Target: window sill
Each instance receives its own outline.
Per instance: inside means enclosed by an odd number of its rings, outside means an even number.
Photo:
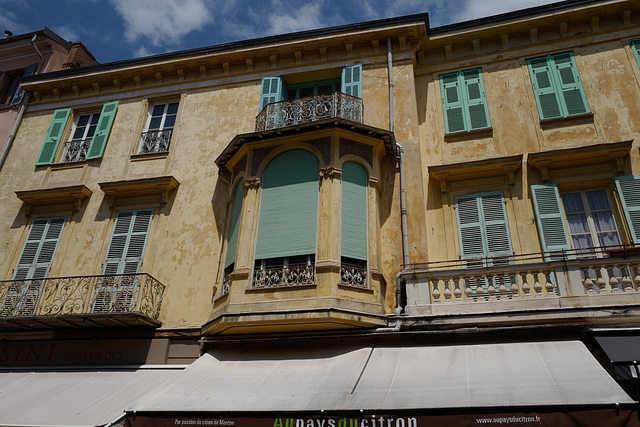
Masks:
[[[447,142],[454,142],[485,138],[492,136],[493,132],[492,126],[488,128],[478,129],[474,130],[454,133],[445,134],[444,140]]]
[[[153,159],[162,159],[167,157],[169,153],[168,151],[164,151],[162,152],[145,153],[141,154],[134,154],[130,156],[130,160],[133,161],[141,161]]]
[[[81,168],[88,164],[88,160],[84,160],[82,161],[78,161],[59,163],[54,163],[50,165],[50,169],[53,170],[57,170],[72,169]]]
[[[274,292],[293,291],[307,289],[313,289],[317,287],[315,283],[313,284],[294,285],[282,286],[278,286],[259,288],[248,288],[244,291],[247,293],[257,293]]]
[[[590,112],[589,113],[579,114],[566,117],[562,117],[546,119],[540,120],[540,125],[542,129],[549,129],[559,127],[578,125],[578,124],[593,123],[594,114]]]
[[[347,284],[345,283],[338,283],[338,288],[341,289],[357,292],[360,292],[368,294],[373,294],[374,290],[373,289],[369,287],[365,288]]]

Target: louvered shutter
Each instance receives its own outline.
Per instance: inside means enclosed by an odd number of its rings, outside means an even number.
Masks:
[[[486,237],[487,257],[498,257],[509,256],[513,254],[511,246],[510,238],[504,200],[501,193],[488,193],[481,196],[480,200],[482,207],[482,216]]]
[[[23,88],[19,86],[14,94],[10,103],[11,105],[15,105],[21,103],[24,97],[25,92]],[[22,77],[25,77],[33,75],[37,69],[38,63],[35,63],[28,66],[25,71]]]
[[[445,121],[446,133],[451,133],[463,131],[466,129],[464,113],[463,99],[460,86],[460,80],[457,72],[441,75],[440,78],[443,108]]]
[[[235,262],[239,234],[240,224],[243,202],[243,193],[242,179],[236,185],[232,202],[231,214],[227,234],[227,248],[224,265],[225,269]]]
[[[482,74],[480,69],[475,69],[462,72],[462,76],[466,93],[466,98],[469,120],[469,130],[480,129],[490,127],[490,123],[487,104],[486,96],[482,79]]]
[[[259,111],[262,111],[266,105],[270,103],[282,101],[286,99],[286,86],[284,80],[280,77],[268,77],[262,79],[262,85],[260,101],[260,106]]]
[[[65,221],[64,217],[50,218],[35,219],[32,224],[16,268],[14,272],[13,280],[38,279],[47,277],[53,258],[55,254]]]
[[[47,165],[52,163],[55,157],[59,143],[63,135],[71,110],[69,109],[61,109],[55,111],[41,149],[40,153],[36,162],[36,165]]]
[[[13,280],[27,282],[18,282],[11,285],[4,300],[2,308],[2,315],[6,316],[19,315],[33,315],[39,300],[42,282],[39,280],[47,277],[56,251],[65,221],[64,217],[59,218],[49,218],[35,219],[32,224],[13,276]]]
[[[560,87],[561,94],[567,116],[585,113],[589,111],[588,106],[575,61],[572,52],[553,55],[553,59],[557,72],[558,80]]]
[[[119,212],[116,219],[103,270],[103,275],[128,274],[134,274],[139,273],[146,243],[146,240],[153,212],[152,210],[140,210],[138,211],[131,211]]]
[[[456,211],[458,223],[459,239],[461,254],[462,259],[468,260],[473,259],[479,259],[486,256],[487,250],[483,236],[484,232],[484,226],[480,211],[480,199],[474,195],[472,196],[458,197],[456,200]]]
[[[635,39],[637,40],[632,40],[630,41],[631,47],[637,62],[640,68],[640,39]]]
[[[342,173],[341,228],[341,256],[366,261],[367,259],[367,186],[367,174],[363,167],[354,162],[347,162],[343,164]]]
[[[558,190],[556,184],[544,184],[540,185],[532,185],[531,189],[538,228],[544,252],[549,252],[567,250],[571,250],[571,245]]]
[[[262,259],[301,255],[316,254],[316,240],[319,176],[319,163],[314,154],[304,150],[290,150],[279,155],[268,164],[264,172],[257,238],[255,260]]]
[[[632,238],[634,244],[640,244],[640,176],[628,176],[626,177],[619,177],[615,179],[616,185],[625,216]]]
[[[362,98],[362,86],[361,82],[362,78],[362,65],[359,64],[357,65],[343,68],[342,73],[341,88],[341,92],[355,97]]]
[[[117,111],[118,101],[108,103],[104,104],[96,128],[95,132],[92,138],[90,146],[88,150],[86,159],[94,159],[102,157],[112,126]]]
[[[556,84],[552,75],[551,65],[548,57],[543,57],[528,60],[528,66],[533,87],[537,102],[540,119],[548,119],[562,116],[559,101],[557,95],[557,91]]]

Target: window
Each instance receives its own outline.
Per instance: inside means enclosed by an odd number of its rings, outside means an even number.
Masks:
[[[533,87],[537,102],[540,119],[547,119],[573,116],[589,112],[589,108],[574,58],[573,52],[566,52],[527,60],[528,66]]]
[[[340,92],[356,97],[361,98],[362,86],[361,80],[362,72],[362,65],[356,65],[343,68],[340,80],[336,79],[308,82],[292,85],[288,87],[285,81],[282,77],[268,77],[262,79],[261,95],[260,100],[259,111],[262,111],[267,104],[307,96],[330,93],[336,91],[340,88]]]
[[[176,120],[178,110],[179,102],[155,104],[150,107],[144,131],[142,135],[138,153],[141,154],[163,152],[168,152],[172,135]]]
[[[461,257],[465,267],[484,267],[511,264],[513,252],[511,245],[504,200],[502,191],[461,196],[456,197],[456,210]],[[490,281],[496,289],[500,286],[499,281],[503,282],[507,289],[507,297],[511,297],[510,285],[512,280],[508,276],[494,277],[490,280],[482,279],[480,284],[486,299]],[[478,298],[477,292],[478,284],[475,278],[466,279],[468,285],[473,291],[473,299]]]
[[[622,244],[614,213],[610,195],[606,189],[597,189],[574,191],[560,194],[555,184],[531,185],[536,217],[544,251],[577,250],[581,253],[589,253],[599,255],[598,251],[587,251],[583,249],[603,246],[614,246]],[[640,183],[640,176],[615,177],[615,181],[624,215],[630,230],[633,243],[640,244]]]
[[[295,149],[282,153],[269,162],[263,173],[261,198],[255,257],[254,287],[282,286],[311,283],[314,281],[313,266],[316,249],[316,239],[319,181],[319,161],[315,155],[305,150]]]
[[[20,86],[21,78],[32,75],[35,73],[38,63],[32,64],[23,71],[17,71],[6,73],[4,81],[1,78],[4,73],[0,72],[0,83],[3,83],[0,87],[0,106],[13,105],[21,103],[25,92]]]
[[[244,192],[243,189],[243,183],[242,178],[236,185],[233,195],[230,218],[227,233],[227,245],[224,266],[224,275],[226,279],[233,270],[234,268],[237,249],[241,218]],[[225,295],[227,292],[223,292]]]
[[[84,161],[85,159],[100,116],[100,113],[91,114],[78,116],[75,121],[67,143],[65,144],[65,148],[61,160],[62,163],[78,161]]]
[[[440,75],[440,81],[446,133],[454,133],[489,128],[490,124],[489,116],[481,69],[470,70],[454,72]]]
[[[70,144],[66,145],[60,161],[64,162],[97,159],[102,157],[118,109],[118,101],[104,104],[100,114],[81,115],[74,123],[73,129],[70,135]],[[71,113],[71,109],[61,109],[55,111],[35,165],[50,165],[56,157],[60,142],[63,138],[69,117]],[[76,138],[81,134],[83,139]],[[97,121],[94,127],[93,120]]]
[[[96,296],[93,306],[93,312],[117,312],[130,311],[135,301],[135,296],[140,279],[137,275],[140,271],[153,211],[149,210],[124,211],[118,213],[103,268],[102,276],[108,276],[101,279],[96,290]]]
[[[571,238],[572,247],[582,253],[594,251],[584,251],[584,249],[598,247],[619,246],[621,243],[608,194],[605,189],[594,189],[568,193],[563,193],[561,197]]]
[[[344,162],[342,170],[341,231],[341,266],[340,283],[360,287],[367,287],[367,253],[368,249],[367,192],[367,173],[362,166],[354,162]]]
[[[66,221],[64,217],[55,218],[40,218],[33,221],[13,275],[13,280],[17,281],[10,286],[4,301],[2,311],[2,316],[15,315],[33,315],[40,296],[41,281],[34,279],[42,279],[47,277]],[[29,281],[27,284],[21,281]]]

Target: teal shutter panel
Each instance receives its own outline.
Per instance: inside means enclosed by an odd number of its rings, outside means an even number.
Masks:
[[[268,77],[262,79],[262,85],[260,101],[260,106],[259,111],[262,111],[266,105],[270,103],[282,101],[286,99],[286,85],[284,81],[281,77]]]
[[[301,255],[316,254],[316,240],[319,176],[319,163],[317,157],[308,151],[298,149],[284,152],[273,159],[264,170],[255,259],[263,259]]]
[[[538,228],[543,248],[543,250],[549,252],[554,251],[571,250],[571,245],[559,194],[556,184],[544,184],[540,185],[532,185],[531,189]]]
[[[103,155],[116,113],[119,101],[115,101],[104,104],[97,124],[95,133],[92,139],[87,154],[86,160],[99,158]]]
[[[509,256],[513,254],[511,246],[510,238],[504,200],[501,193],[490,193],[481,195],[480,200],[482,208],[482,215],[485,226],[486,237],[487,257]]]
[[[362,98],[362,65],[359,64],[357,65],[343,68],[342,73],[341,88],[341,92],[355,97]]]
[[[440,76],[443,107],[445,121],[446,133],[451,133],[463,131],[466,129],[463,109],[464,110],[461,90],[458,77],[458,73],[448,73]]]
[[[562,116],[561,112],[555,83],[552,74],[549,57],[542,57],[528,60],[528,66],[533,87],[537,102],[540,119],[548,119]]]
[[[354,162],[347,162],[343,164],[342,173],[341,228],[341,256],[351,258],[367,261],[367,237],[368,233],[367,196],[367,174],[364,168],[360,165]]]
[[[635,57],[639,67],[640,67],[640,39],[635,39],[637,40],[631,40],[630,43]]]
[[[114,228],[103,269],[103,275],[129,274],[137,274],[140,270],[150,224],[153,214],[153,210],[139,210],[137,211],[129,211],[119,212],[116,218]]]
[[[40,153],[36,162],[36,165],[47,165],[52,163],[58,148],[59,143],[63,135],[71,110],[69,109],[61,109],[55,111],[44,141]]]
[[[456,211],[458,223],[459,239],[461,255],[462,259],[478,259],[483,257],[486,252],[483,236],[484,227],[482,219],[480,215],[479,200],[476,196],[469,197],[459,197],[456,201]]]
[[[512,251],[505,207],[502,193],[485,193],[473,195],[456,197],[456,211],[458,223],[461,258],[466,259],[476,259],[486,257],[512,256]]]
[[[461,72],[466,91],[466,97],[469,119],[469,129],[472,130],[490,127],[489,117],[486,96],[482,79],[482,74],[480,69],[474,69]]]
[[[589,110],[575,61],[572,52],[565,53],[554,55],[553,58],[557,72],[562,98],[568,116],[585,113]]]
[[[21,103],[23,99],[25,92],[23,88],[19,86],[14,94],[10,103],[11,105],[15,105]],[[34,74],[38,66],[38,63],[34,63],[27,67],[22,77],[30,76]]]
[[[35,219],[32,224],[30,229],[16,268],[14,272],[13,280],[39,279],[46,278],[49,272],[61,235],[65,222],[65,217],[59,217],[55,218],[47,218]]]
[[[224,268],[228,267],[235,262],[239,234],[240,224],[243,202],[243,193],[242,179],[236,185],[232,202],[231,214],[227,234],[227,249],[225,259]]]
[[[640,244],[640,176],[628,176],[626,177],[619,177],[615,179],[618,192],[625,216],[632,238],[634,244]]]

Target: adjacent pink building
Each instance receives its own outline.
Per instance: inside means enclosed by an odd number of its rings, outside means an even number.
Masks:
[[[15,126],[20,119],[20,112],[22,105],[26,104],[25,93],[20,87],[20,79],[24,76],[96,64],[97,60],[81,42],[68,42],[46,27],[42,30],[19,35],[12,35],[10,31],[5,31],[4,38],[0,39],[0,169],[11,146]]]

